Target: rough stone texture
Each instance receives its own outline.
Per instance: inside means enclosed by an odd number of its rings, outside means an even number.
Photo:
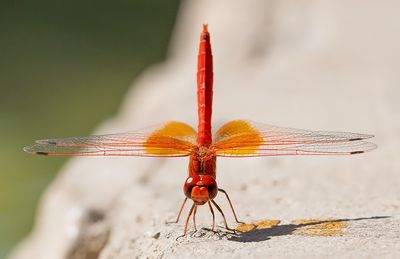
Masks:
[[[400,257],[400,144],[400,76],[399,72],[400,64],[400,1],[304,1],[193,0],[182,3],[167,62],[146,70],[127,96],[118,116],[107,121],[97,129],[96,133],[107,133],[124,131],[169,120],[179,120],[196,125],[195,75],[197,48],[200,26],[205,21],[210,24],[215,63],[214,128],[231,119],[245,118],[277,125],[309,129],[338,130],[375,134],[379,149],[367,154],[348,157],[283,157],[248,159],[218,159],[218,184],[229,192],[241,219],[248,222],[264,219],[281,219],[280,228],[261,230],[247,236],[235,237],[220,228],[217,234],[203,229],[189,237],[175,240],[182,232],[184,223],[170,224],[164,223],[174,218],[183,198],[182,185],[186,175],[187,159],[111,158],[73,158],[66,164],[45,194],[39,207],[34,231],[13,253],[10,258],[122,258],[224,257],[234,258],[271,256],[276,257],[357,258]],[[313,218],[343,218],[347,226],[343,235],[331,237],[295,234],[292,220]],[[207,208],[199,208],[198,226],[210,227],[211,219]],[[216,198],[225,210],[231,225],[235,223],[222,195]]]

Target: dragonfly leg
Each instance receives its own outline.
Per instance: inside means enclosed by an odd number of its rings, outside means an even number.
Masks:
[[[245,224],[245,222],[239,221],[236,214],[231,201],[228,194],[227,193],[224,189],[218,188],[218,192],[219,191],[225,194],[226,197],[232,210],[234,217],[237,223]]]
[[[221,214],[223,218],[225,226],[226,229],[232,231],[234,231],[234,229],[229,228],[227,222],[226,218],[222,210],[217,203],[213,200],[211,200],[211,201],[217,209]]]
[[[196,223],[196,219],[197,205],[195,205],[193,213],[193,222],[195,231],[197,231]]]
[[[178,223],[183,209],[188,198],[186,196],[181,206],[178,214],[175,221],[167,222],[170,223]]]
[[[196,206],[197,205],[193,203],[193,204],[188,214],[185,225],[184,230],[184,231],[183,235],[177,237],[176,240],[177,240],[181,237],[182,237],[186,236],[188,225],[190,217],[192,214]]]
[[[210,210],[212,214],[213,219],[212,226],[212,231],[214,231],[215,227],[215,216],[214,211],[213,209],[210,201],[208,201],[208,203]]]

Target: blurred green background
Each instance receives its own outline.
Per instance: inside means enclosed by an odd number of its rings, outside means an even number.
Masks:
[[[178,7],[179,1],[148,0],[88,1],[6,1],[0,0],[0,164],[0,258],[4,257],[19,240],[28,233],[32,226],[36,207],[41,194],[53,178],[65,159],[34,156],[23,153],[21,148],[39,138],[48,137],[82,135],[89,134],[94,127],[105,118],[116,113],[119,105],[131,83],[147,66],[164,58],[170,35]]]

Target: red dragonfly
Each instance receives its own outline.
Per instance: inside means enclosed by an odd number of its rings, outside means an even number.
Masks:
[[[238,220],[230,199],[226,191],[218,187],[216,180],[216,157],[248,157],[294,155],[346,155],[359,154],[376,148],[375,144],[362,140],[372,138],[374,135],[340,132],[303,130],[279,127],[245,120],[237,120],[231,121],[219,128],[212,139],[211,123],[213,88],[213,65],[210,38],[207,25],[203,25],[203,29],[200,36],[200,42],[198,58],[197,85],[198,113],[198,128],[197,132],[190,126],[184,123],[176,121],[171,121],[146,129],[125,133],[93,136],[38,140],[35,145],[23,148],[26,152],[40,155],[59,156],[130,156],[153,157],[189,157],[189,175],[186,179],[183,187],[185,198],[180,208],[176,221],[178,223],[182,210],[189,198],[193,201],[186,220],[183,236],[186,235],[189,219],[193,214],[194,229],[196,230],[195,216],[198,206],[208,204],[213,217],[212,231],[215,227],[215,218],[213,206],[221,213],[226,229],[231,230],[228,226],[225,216],[222,210],[214,200],[218,192],[222,192],[227,198],[237,223],[243,223]]]

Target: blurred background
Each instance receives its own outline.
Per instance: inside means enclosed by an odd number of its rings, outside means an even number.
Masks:
[[[22,152],[22,147],[31,143],[35,139],[60,136],[87,135],[103,119],[116,113],[124,94],[137,75],[151,64],[164,59],[169,38],[179,4],[178,0],[166,1],[158,0],[112,1],[96,1],[95,5],[88,1],[15,1],[1,0],[0,5],[0,136],[0,258],[4,257],[14,244],[29,232],[32,226],[36,207],[40,196],[55,175],[54,174],[66,159],[30,156]]]

